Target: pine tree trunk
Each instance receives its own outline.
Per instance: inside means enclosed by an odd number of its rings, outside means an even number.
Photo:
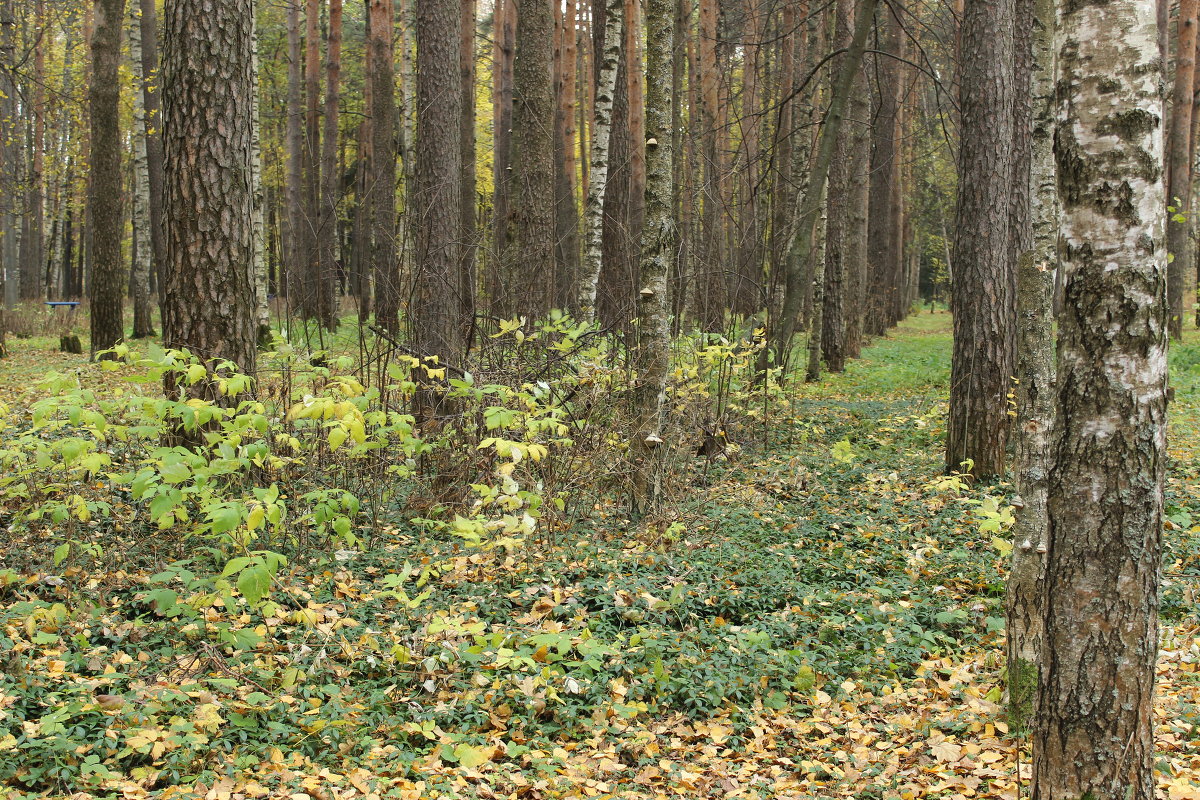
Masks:
[[[4,338],[6,309],[11,308],[14,296],[12,277],[8,274],[9,266],[17,262],[17,220],[15,204],[19,175],[16,162],[17,150],[14,127],[16,120],[15,51],[15,23],[13,0],[0,0],[0,291],[3,307],[0,311],[0,358],[7,354]]]
[[[342,0],[329,0],[324,111],[324,133],[320,173],[322,180],[320,211],[318,229],[319,251],[319,265],[317,273],[317,295],[318,315],[326,330],[333,331],[337,326],[337,280],[340,270],[338,239],[339,202],[341,195],[341,176],[338,166],[339,105],[342,38]]]
[[[866,333],[872,336],[884,335],[890,325],[898,284],[900,257],[896,247],[898,221],[896,215],[895,194],[900,175],[898,151],[900,83],[898,62],[887,54],[898,54],[900,47],[900,26],[890,9],[883,7],[881,11],[879,24],[883,53],[876,56],[875,70],[878,77],[878,90],[873,117],[874,123],[871,157],[871,180],[868,215],[868,262],[870,266],[869,311],[865,319]]]
[[[963,63],[960,103],[962,114],[959,161],[959,191],[954,253],[954,335],[946,461],[946,470],[957,470],[969,462],[971,473],[982,480],[1003,474],[1015,353],[1015,267],[1011,253],[1009,196],[1012,190],[1013,94],[1013,0],[966,0],[962,35]]]
[[[825,250],[822,325],[819,337],[820,351],[830,372],[842,372],[845,368],[845,326],[846,290],[849,280],[846,254],[850,213],[851,155],[852,138],[842,134],[835,143],[830,169],[827,202],[827,223],[825,229]],[[841,0],[836,6],[835,44],[839,48],[847,47],[851,36],[851,5],[849,0]],[[857,80],[856,75],[848,90],[854,93]],[[814,372],[810,359],[810,373]],[[819,374],[819,360],[815,371]]]
[[[395,99],[394,60],[392,42],[393,0],[369,0],[368,80],[371,84],[371,105],[367,111],[372,127],[371,135],[373,151],[371,196],[373,200],[372,216],[373,226],[371,260],[375,286],[375,308],[376,320],[380,327],[391,333],[399,332],[400,280],[396,238],[396,160],[395,121],[397,117]]]
[[[478,210],[476,176],[476,68],[477,0],[460,0],[460,62],[461,108],[459,126],[461,140],[459,161],[461,173],[459,209],[461,217],[459,286],[462,317],[469,327],[474,318],[477,286],[477,214]]]
[[[139,0],[141,15],[142,75],[156,78],[146,83],[143,93],[143,101],[147,123],[146,147],[147,151],[147,169],[150,197],[149,217],[152,252],[151,276],[156,288],[160,314],[163,300],[162,271],[166,262],[166,244],[163,215],[163,163],[161,121],[161,105],[157,79],[159,72],[158,39],[155,0]]]
[[[211,366],[217,360],[228,360],[245,374],[255,375],[257,336],[251,268],[254,246],[251,169],[254,74],[253,69],[254,14],[252,0],[172,0],[164,17],[162,85],[163,89],[163,131],[168,261],[164,276],[164,347],[188,349]],[[205,381],[187,390],[215,399],[215,384]],[[180,390],[168,382],[167,392],[174,397]]]
[[[44,275],[44,169],[45,147],[45,87],[46,81],[45,58],[45,35],[38,35],[33,47],[33,73],[30,90],[32,102],[32,123],[29,160],[30,169],[26,178],[26,226],[21,243],[21,274],[20,295],[23,300],[41,300],[45,298]],[[35,25],[40,31],[46,22],[44,0],[36,0],[34,7]]]
[[[1088,797],[1097,800],[1150,800],[1155,797],[1154,686],[1158,640],[1157,620],[1166,443],[1167,322],[1166,309],[1165,196],[1161,171],[1163,106],[1154,3],[1149,0],[1114,0],[1102,6],[1078,5],[1061,10],[1058,35],[1058,123],[1054,139],[1062,217],[1064,308],[1059,320],[1058,381],[1059,420],[1050,483],[1044,644],[1033,747],[1033,797],[1039,800]]]
[[[1171,337],[1177,340],[1182,339],[1186,276],[1193,262],[1189,232],[1189,220],[1193,190],[1191,185],[1192,143],[1192,119],[1197,40],[1198,11],[1200,4],[1195,0],[1179,0],[1178,47],[1176,53],[1174,82],[1167,147],[1166,171],[1168,216],[1166,246],[1169,254],[1168,283],[1169,330]]]
[[[133,203],[133,228],[135,240],[132,285],[134,300],[134,317],[132,339],[154,336],[150,287],[150,275],[152,256],[149,208],[151,201],[146,147],[147,123],[144,105],[145,78],[142,69],[140,5],[130,5],[129,39],[134,80],[133,103],[133,160],[134,180]]]
[[[304,160],[303,99],[300,18],[300,0],[291,0],[288,6],[287,22],[288,69],[287,73],[286,126],[287,171],[285,180],[287,232],[284,258],[286,277],[281,283],[281,292],[287,297],[288,312],[298,311],[297,304],[302,304],[305,293],[303,286],[305,249],[304,245],[307,223],[304,213]]]
[[[358,126],[359,157],[355,174],[355,200],[353,218],[351,281],[358,308],[358,320],[364,323],[369,319],[372,307],[370,265],[371,209],[371,198],[369,194],[371,167],[373,160],[369,120],[364,119]],[[369,81],[364,84],[364,107],[370,107]]]
[[[123,303],[126,273],[122,262],[121,245],[122,234],[121,147],[119,125],[119,96],[120,34],[124,18],[124,0],[94,0],[94,29],[91,41],[92,65],[89,106],[91,123],[91,189],[88,202],[92,223],[92,272],[90,286],[91,357],[118,344],[123,338]]]
[[[303,185],[302,204],[304,220],[302,244],[303,294],[300,306],[302,317],[306,320],[322,320],[321,303],[323,277],[321,260],[322,218],[321,207],[320,150],[320,22],[321,0],[306,0],[303,73],[304,105]]]
[[[555,295],[554,254],[555,226],[554,191],[554,128],[555,102],[552,78],[553,42],[554,25],[549,0],[527,0],[519,8],[516,30],[516,52],[513,73],[512,170],[513,191],[512,204],[508,211],[507,228],[502,262],[509,281],[510,302],[504,305],[511,311],[520,311],[535,318],[547,315]]]
[[[413,300],[411,304],[413,344],[422,357],[434,356],[438,364],[457,363],[462,357],[465,328],[462,312],[461,257],[461,106],[464,100],[460,70],[461,46],[460,36],[461,14],[460,0],[423,0],[417,6],[417,47],[416,102],[417,111],[416,154],[412,201],[416,220],[416,257]],[[423,379],[420,369],[416,371],[418,381]],[[431,415],[436,409],[421,409]],[[418,399],[429,402],[432,396]]]
[[[851,359],[859,357],[861,351],[865,317],[868,306],[866,294],[869,278],[867,255],[868,217],[870,182],[870,106],[866,70],[861,70],[855,81],[849,101],[847,116],[852,127],[848,135],[851,148],[847,205],[848,218],[844,249],[846,283],[845,324],[845,358]]]
[[[633,475],[632,508],[634,514],[641,515],[653,508],[659,496],[661,459],[657,457],[658,446],[662,444],[663,408],[670,362],[670,299],[667,281],[676,241],[671,188],[673,161],[671,127],[674,0],[648,0],[646,9],[647,33],[646,149],[645,234],[641,250],[637,358],[639,382],[635,392],[637,427],[630,449]]]
[[[494,314],[503,311],[506,275],[502,261],[508,228],[508,217],[512,199],[512,126],[513,104],[513,70],[515,55],[516,0],[497,0],[496,27],[493,60],[493,147],[494,187],[492,225],[492,257],[489,264],[488,297]]]
[[[566,0],[562,10],[555,6],[556,31],[555,68],[556,109],[555,114],[555,227],[556,273],[554,307],[565,308],[570,302],[578,283],[580,262],[579,213],[576,201],[574,142],[576,136],[575,119],[576,49],[575,0]]]
[[[726,302],[726,289],[721,231],[721,209],[724,181],[718,150],[718,107],[719,103],[717,53],[718,29],[718,0],[700,0],[698,13],[699,27],[698,60],[700,83],[700,112],[701,159],[704,166],[701,222],[700,275],[696,282],[696,312],[701,330],[718,332],[723,325]]]
[[[622,21],[624,5],[623,0],[606,0],[603,46],[599,60],[599,81],[596,91],[593,129],[589,162],[588,191],[584,212],[584,255],[578,302],[579,312],[585,322],[595,321],[596,294],[602,263],[603,211],[607,185],[613,102],[620,59]]]

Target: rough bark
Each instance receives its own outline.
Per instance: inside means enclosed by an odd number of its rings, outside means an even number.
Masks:
[[[660,472],[662,461],[655,456],[662,442],[663,412],[667,379],[670,366],[670,298],[667,280],[674,254],[675,236],[671,186],[673,169],[671,122],[672,107],[673,13],[674,0],[648,0],[646,11],[647,30],[646,67],[648,81],[645,99],[647,145],[646,151],[645,232],[641,251],[638,320],[638,384],[635,394],[637,428],[630,448],[633,476],[632,509],[635,514],[642,514],[654,507],[660,492]]]
[[[589,161],[588,191],[584,211],[584,241],[582,271],[578,301],[579,313],[585,322],[595,321],[596,294],[602,263],[603,210],[607,185],[613,102],[620,56],[622,19],[624,6],[623,0],[607,0],[603,31],[603,45],[599,61],[599,79],[595,94],[594,118]]]
[[[163,45],[163,130],[168,263],[164,276],[163,341],[167,348],[186,348],[209,364],[226,359],[250,376],[255,372],[257,335],[254,313],[254,290],[249,265],[253,258],[253,203],[251,181],[254,12],[251,0],[174,0],[165,7]],[[189,390],[211,395],[214,390],[203,381]]]
[[[475,308],[477,249],[476,219],[478,203],[476,197],[476,64],[476,0],[460,0],[460,79],[462,99],[459,125],[460,135],[460,213],[461,217],[460,250],[460,290],[461,312],[465,320],[473,319]]]
[[[305,223],[302,227],[302,255],[303,277],[300,284],[303,288],[298,309],[305,320],[322,320],[322,284],[324,279],[321,260],[322,229],[320,139],[320,20],[321,0],[306,0],[303,74],[304,116],[303,175],[302,205]]]
[[[343,0],[329,0],[325,90],[321,166],[321,198],[318,231],[319,266],[317,272],[317,309],[319,318],[326,329],[331,331],[337,328],[337,282],[339,271],[338,225],[341,190],[341,174],[338,168],[338,144]]]
[[[1053,426],[1055,414],[1053,298],[1057,259],[1058,216],[1053,155],[1054,100],[1054,50],[1055,8],[1053,0],[1036,0],[1027,7],[1018,0],[1017,15],[1026,14],[1032,23],[1029,45],[1032,105],[1030,193],[1033,238],[1028,249],[1020,254],[1017,264],[1017,318],[1015,464],[1017,520],[1012,530],[1013,553],[1006,588],[1006,662],[1009,721],[1016,731],[1026,732],[1033,717],[1042,634],[1041,586],[1047,543],[1047,502]]]
[[[39,32],[33,47],[33,74],[30,87],[32,119],[29,153],[29,169],[26,180],[25,223],[21,241],[21,266],[20,297],[26,300],[41,300],[45,297],[44,274],[44,179],[46,115],[45,88],[46,81],[45,58],[45,41],[47,37],[40,32],[45,24],[45,0],[37,0],[34,4],[34,23]]]
[[[494,47],[493,88],[493,147],[494,189],[492,222],[493,232],[493,256],[491,260],[488,284],[489,301],[495,306],[503,296],[505,274],[501,258],[504,251],[508,217],[512,193],[512,126],[513,104],[513,70],[515,54],[516,20],[516,0],[496,0],[496,27]]]
[[[1192,262],[1188,220],[1192,204],[1191,167],[1193,157],[1192,146],[1192,117],[1196,59],[1198,12],[1200,5],[1196,0],[1179,0],[1177,47],[1169,131],[1167,140],[1166,177],[1167,204],[1169,208],[1167,228],[1169,333],[1173,339],[1181,340],[1184,320],[1186,273],[1190,271]]]
[[[133,102],[133,159],[134,181],[133,201],[134,261],[132,273],[132,285],[134,304],[133,339],[154,336],[150,285],[150,275],[152,258],[151,227],[149,208],[151,203],[146,139],[147,135],[147,123],[144,104],[145,77],[143,73],[140,10],[140,5],[131,5],[129,36],[134,81]]]
[[[847,204],[848,219],[844,245],[846,266],[845,343],[845,358],[857,358],[861,351],[865,318],[868,306],[866,295],[869,278],[867,250],[870,179],[870,102],[866,70],[861,70],[857,78],[849,100],[847,116],[852,126],[849,136],[851,144],[850,179]]]
[[[462,313],[462,300],[460,239],[462,228],[460,181],[462,81],[459,73],[461,8],[459,0],[422,0],[417,7],[417,51],[416,98],[417,103],[416,158],[412,201],[416,219],[416,260],[411,308],[413,344],[421,356],[435,356],[441,364],[459,362],[462,353],[465,329]]]
[[[304,162],[303,99],[300,20],[300,0],[292,0],[288,6],[287,21],[287,36],[288,58],[286,107],[286,139],[287,169],[285,179],[287,233],[285,241],[285,278],[281,283],[282,292],[287,296],[289,313],[304,295],[303,285],[305,249],[304,244],[307,222],[304,212]]]
[[[147,151],[147,169],[150,197],[149,217],[150,221],[150,236],[153,255],[151,273],[157,292],[160,314],[163,299],[161,273],[166,262],[166,244],[163,215],[163,163],[159,85],[158,37],[155,0],[139,0],[141,11],[142,74],[146,78],[143,101],[147,123],[146,147]]]
[[[556,266],[554,308],[564,308],[569,303],[578,280],[580,260],[579,211],[576,201],[575,155],[575,77],[576,49],[575,0],[566,0],[562,8],[554,7],[555,24],[554,82],[556,95],[555,114],[555,258]]]
[[[875,57],[875,71],[878,83],[875,102],[870,171],[871,177],[868,216],[868,259],[870,271],[869,312],[864,320],[866,333],[873,336],[883,335],[889,327],[901,268],[901,255],[895,246],[899,222],[894,194],[900,178],[900,162],[898,153],[900,84],[899,63],[887,54],[898,54],[900,49],[900,26],[890,9],[882,8],[878,22],[881,54]]]
[[[508,214],[502,263],[509,280],[510,301],[503,306],[509,311],[519,311],[534,317],[548,315],[555,292],[554,248],[555,230],[554,187],[554,126],[555,102],[552,74],[554,24],[549,0],[521,0],[517,16],[515,61],[513,71],[512,169],[513,195]]]
[[[847,254],[850,207],[852,140],[850,135],[841,135],[835,143],[831,161],[827,199],[827,221],[825,229],[825,250],[823,300],[821,316],[822,327],[818,340],[821,354],[830,372],[841,372],[845,370],[846,353],[845,328],[846,290],[849,282]],[[835,47],[844,48],[850,43],[851,3],[847,0],[841,0],[836,7]],[[819,359],[814,363],[810,357],[809,373],[815,380],[819,373]],[[847,89],[853,94],[857,75]]]
[[[89,90],[89,112],[91,127],[91,179],[88,203],[92,224],[92,273],[90,283],[90,357],[117,345],[123,338],[123,304],[126,273],[122,260],[121,247],[123,214],[122,206],[121,146],[119,124],[119,94],[120,36],[124,18],[124,0],[96,0],[94,6],[94,28],[91,40],[92,72]]]
[[[371,198],[373,202],[371,262],[375,285],[375,311],[377,323],[386,331],[399,332],[400,280],[396,238],[396,156],[395,123],[396,117],[394,63],[392,40],[393,0],[368,0],[369,36],[367,52],[368,80],[371,84],[371,104],[368,110],[372,131],[371,136],[373,149]]]
[[[16,87],[13,79],[16,53],[15,48],[15,22],[13,0],[0,0],[0,288],[4,309],[11,308],[16,287],[10,272],[17,260],[17,224],[16,205],[18,174],[17,164],[18,150],[14,128],[16,120]],[[4,310],[0,310],[0,357],[6,353],[4,342]]]
[[[963,62],[960,91],[961,127],[959,162],[959,191],[954,249],[954,334],[946,460],[947,470],[958,470],[966,462],[974,476],[984,479],[1003,474],[1008,431],[1015,344],[1015,268],[1011,254],[1009,197],[1012,190],[1014,11],[1013,0],[966,0],[962,34]]]
[[[1165,199],[1162,171],[1162,72],[1154,5],[1150,0],[1114,0],[1103,5],[1074,4],[1061,10],[1056,40],[1059,61],[1058,114],[1055,142],[1061,221],[1064,308],[1059,320],[1058,381],[1059,422],[1050,481],[1045,627],[1033,752],[1033,797],[1039,800],[1088,797],[1094,800],[1150,800],[1155,797],[1153,692],[1158,640],[1157,620],[1166,443],[1166,306]]]
[[[697,322],[703,330],[716,331],[722,328],[726,304],[726,290],[723,266],[724,256],[722,244],[721,201],[725,177],[721,168],[718,150],[718,132],[719,102],[717,56],[718,28],[718,0],[700,0],[698,12],[699,29],[698,58],[700,85],[700,120],[701,158],[704,167],[702,184],[701,231],[699,266],[701,273],[695,283]]]

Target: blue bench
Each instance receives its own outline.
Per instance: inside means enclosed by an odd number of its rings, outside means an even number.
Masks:
[[[73,310],[81,304],[77,301],[46,301],[44,304],[52,308],[65,307]]]

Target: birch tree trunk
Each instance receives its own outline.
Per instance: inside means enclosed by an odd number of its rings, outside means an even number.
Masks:
[[[1013,553],[1006,589],[1006,662],[1009,721],[1017,731],[1026,731],[1032,719],[1041,649],[1043,606],[1040,593],[1047,545],[1047,500],[1055,406],[1054,383],[1054,329],[1053,296],[1058,257],[1058,220],[1053,138],[1055,112],[1054,61],[1055,0],[1034,0],[1030,14],[1033,19],[1031,50],[1032,61],[1031,196],[1033,227],[1033,247],[1019,256],[1017,267],[1017,401],[1015,481],[1020,500],[1012,533]]]
[[[1033,797],[1042,800],[1088,797],[1094,800],[1150,800],[1155,797],[1153,692],[1158,641],[1157,619],[1166,442],[1167,319],[1166,310],[1165,198],[1162,171],[1162,75],[1154,0],[1114,0],[1104,5],[1072,5],[1062,9],[1056,41],[1059,62],[1058,115],[1055,143],[1063,245],[1064,309],[1059,321],[1058,380],[1059,421],[1050,480],[1045,627],[1033,748]]]
[[[645,101],[647,145],[644,232],[640,261],[641,281],[637,318],[639,383],[635,394],[637,429],[630,449],[633,471],[632,509],[634,514],[643,515],[657,503],[661,479],[657,449],[662,442],[663,406],[670,363],[670,300],[667,278],[673,258],[676,236],[672,204],[672,62],[673,58],[674,0],[648,0],[646,9],[647,37],[646,55],[647,87]]]
[[[145,77],[143,71],[140,12],[140,4],[130,4],[129,40],[134,81],[133,102],[133,159],[134,181],[133,203],[134,259],[132,274],[132,284],[134,303],[133,339],[154,336],[150,290],[150,273],[152,256],[151,223],[149,214],[150,194],[147,149],[147,124],[144,102]]]
[[[259,102],[259,70],[257,24],[255,20],[252,48],[252,66],[254,85],[252,92],[252,120],[251,187],[253,210],[253,256],[251,265],[254,296],[256,331],[256,340],[259,346],[264,348],[270,345],[271,337],[270,311],[268,297],[269,278],[267,269],[264,218],[265,201],[262,176],[261,141],[261,126]]]
[[[620,58],[623,7],[623,0],[607,0],[604,27],[603,50],[600,59],[600,77],[595,98],[595,117],[593,125],[588,177],[588,191],[583,214],[584,242],[582,272],[578,302],[579,312],[584,322],[595,322],[596,293],[602,265],[603,247],[603,212],[608,173],[613,101]]]

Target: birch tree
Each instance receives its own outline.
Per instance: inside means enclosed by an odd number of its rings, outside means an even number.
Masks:
[[[641,285],[637,317],[639,380],[636,390],[637,428],[630,450],[633,460],[633,483],[632,506],[635,514],[645,513],[657,500],[660,476],[655,450],[662,442],[663,406],[670,361],[670,302],[667,279],[674,254],[675,234],[671,185],[673,162],[671,123],[672,114],[673,0],[648,0],[646,11],[647,32],[646,152],[646,175],[644,233],[641,255]]]
[[[1015,479],[1017,492],[1017,520],[1012,530],[1012,560],[1006,587],[1006,644],[1007,690],[1010,722],[1023,731],[1031,721],[1041,647],[1042,624],[1041,581],[1046,554],[1047,500],[1054,407],[1054,341],[1053,290],[1057,264],[1058,223],[1055,167],[1052,147],[1055,112],[1054,81],[1055,0],[1034,0],[1032,7],[1033,26],[1030,53],[1032,57],[1031,196],[1034,246],[1019,256],[1017,268],[1017,406]]]
[[[1104,5],[1072,4],[1061,8],[1056,43],[1059,61],[1058,112],[1055,142],[1061,222],[1064,307],[1059,319],[1058,378],[1059,421],[1050,480],[1045,626],[1033,747],[1033,797],[1150,800],[1155,797],[1153,692],[1158,641],[1157,621],[1166,444],[1166,307],[1165,199],[1162,172],[1162,75],[1154,0],[1112,0]]]
[[[609,166],[609,150],[611,134],[613,100],[620,57],[623,7],[623,0],[607,0],[599,83],[596,90],[586,198],[583,215],[584,243],[578,307],[582,320],[589,323],[595,320],[596,293],[602,265],[603,245],[603,212]]]

